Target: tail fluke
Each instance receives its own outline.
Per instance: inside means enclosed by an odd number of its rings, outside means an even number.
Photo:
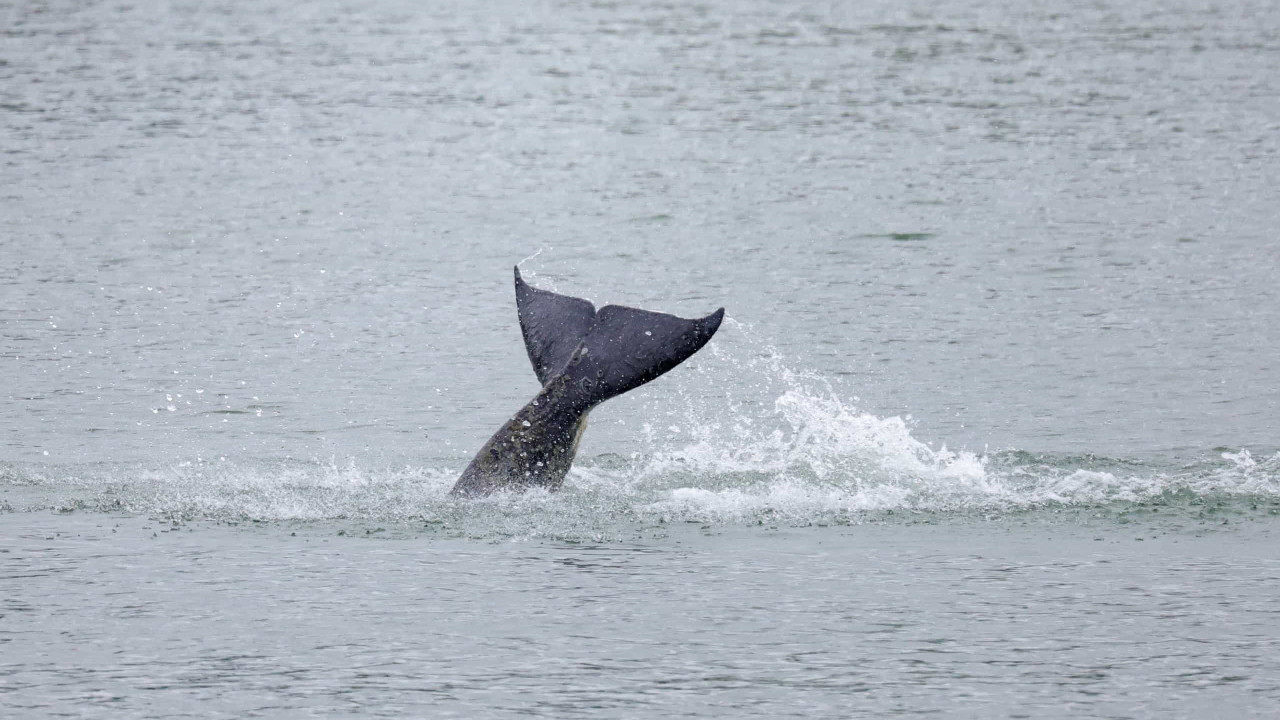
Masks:
[[[526,284],[516,266],[514,275],[518,315],[528,355],[540,382],[544,385],[563,373],[579,400],[589,405],[594,405],[652,380],[678,365],[702,347],[718,329],[723,317],[723,308],[703,318],[685,319],[668,314],[612,305],[597,310],[589,301],[536,288]]]
[[[573,353],[592,330],[596,315],[595,307],[588,301],[535,288],[524,282],[517,265],[514,272],[516,300],[519,321],[528,355],[539,381],[543,385],[565,367]]]
[[[596,314],[593,328],[562,371],[570,385],[592,405],[624,393],[660,376],[690,357],[707,343],[720,326],[724,313],[723,307],[705,318],[686,319],[667,314],[611,305],[600,309]]]

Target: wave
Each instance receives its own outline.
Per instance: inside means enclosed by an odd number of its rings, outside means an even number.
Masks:
[[[691,522],[716,525],[845,524],[896,519],[937,521],[1068,509],[1093,510],[1110,518],[1145,505],[1166,505],[1192,512],[1205,504],[1280,513],[1280,454],[1256,459],[1248,450],[1220,453],[1220,459],[1175,467],[1091,456],[1041,455],[1018,451],[983,454],[932,447],[914,438],[905,419],[861,413],[832,396],[816,396],[793,389],[776,398],[772,412],[779,425],[763,432],[738,429],[725,435],[702,426],[684,445],[621,456],[608,453],[578,462],[561,493],[500,494],[481,501],[458,501],[447,494],[460,468],[417,466],[363,468],[356,461],[304,462],[289,460],[194,460],[166,464],[0,465],[0,511],[21,512],[44,510],[134,513],[180,521],[201,520],[280,522],[349,521],[419,525],[463,536],[602,537],[670,523]]]
[[[1120,520],[1147,506],[1175,508],[1183,518],[1196,518],[1210,511],[1231,515],[1280,514],[1280,454],[1255,458],[1247,449],[1219,450],[1215,458],[1189,464],[1167,465],[1107,457],[954,450],[920,441],[912,434],[910,418],[882,417],[862,411],[820,375],[793,371],[771,347],[749,343],[750,332],[732,332],[707,351],[714,362],[694,364],[637,415],[663,420],[644,423],[627,444],[637,449],[627,456],[609,453],[579,460],[560,493],[500,494],[484,500],[460,501],[447,495],[460,469],[453,460],[392,467],[366,466],[354,458],[321,462],[240,458],[153,463],[72,465],[0,463],[0,511],[21,512],[42,510],[135,513],[175,520],[378,523],[420,527],[463,537],[611,537],[681,522],[717,525],[794,525],[967,520],[1013,514],[1070,512]],[[745,326],[726,319],[725,326],[742,331]]]

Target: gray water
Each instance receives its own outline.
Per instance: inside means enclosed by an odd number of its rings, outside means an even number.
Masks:
[[[1268,717],[1279,702],[1280,278],[1280,11],[1271,3],[1066,3],[1032,3],[304,3],[0,3],[0,592],[0,716],[669,716]],[[518,262],[530,283],[578,296],[694,316],[725,305],[729,317],[710,346],[668,376],[597,409],[564,491],[459,503],[445,493],[473,452],[538,389],[515,324],[510,267]]]

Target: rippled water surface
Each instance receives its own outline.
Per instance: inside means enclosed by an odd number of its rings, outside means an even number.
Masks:
[[[870,526],[822,530],[675,527],[642,540],[604,544],[443,540],[425,535],[389,537],[368,525],[343,537],[317,528],[187,526],[80,514],[59,518],[56,531],[44,517],[22,515],[4,520],[15,543],[0,554],[0,569],[19,590],[4,600],[7,645],[0,667],[5,708],[21,717],[42,715],[242,717],[252,715],[658,717],[830,717],[940,714],[967,717],[1266,717],[1280,689],[1274,590],[1280,579],[1276,523],[1198,534],[1061,524]]]
[[[1032,3],[314,3],[0,2],[0,678],[0,717],[651,716],[1267,717],[1279,703],[1280,489],[1280,13],[1272,3]],[[592,299],[697,316],[725,305],[729,317],[709,347],[666,377],[597,409],[564,491],[456,502],[446,492],[475,449],[537,390],[514,317],[511,265],[536,285]]]

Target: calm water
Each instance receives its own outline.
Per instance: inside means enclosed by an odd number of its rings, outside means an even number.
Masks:
[[[780,716],[1139,717],[1267,716],[1280,700],[1280,234],[1280,11],[1271,3],[1031,3],[376,3],[0,3],[0,678],[0,716]],[[521,346],[510,284],[516,262],[535,286],[690,316],[726,306],[730,316],[708,349],[665,378],[597,409],[564,492],[458,503],[444,494],[472,454],[538,387]]]

